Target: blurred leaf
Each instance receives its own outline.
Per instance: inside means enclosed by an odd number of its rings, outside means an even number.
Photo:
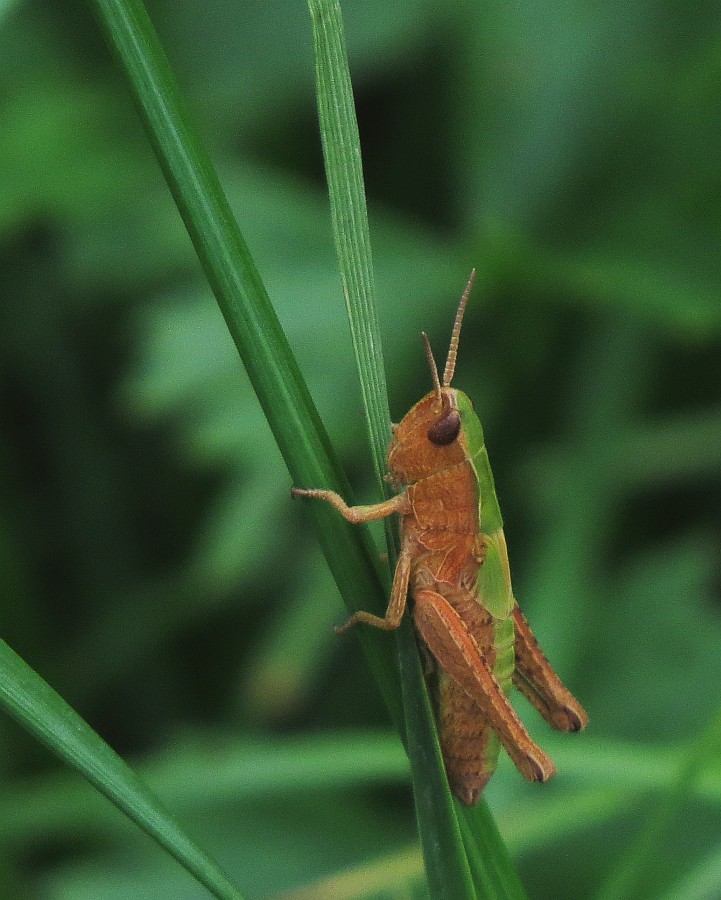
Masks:
[[[387,855],[322,881],[317,881],[305,887],[282,894],[277,900],[353,900],[353,898],[422,896],[420,891],[424,883],[424,873],[423,858],[418,848],[414,846]]]
[[[327,790],[346,794],[367,785],[394,784],[406,782],[409,764],[396,734],[376,732],[319,734],[291,739],[260,739],[220,737],[212,732],[185,732],[177,746],[158,753],[154,759],[137,762],[137,769],[154,790],[170,799],[174,807],[190,813],[194,810],[211,811],[225,802],[240,805]],[[0,844],[5,847],[21,841],[29,841],[37,834],[57,835],[82,828],[100,831],[125,829],[124,823],[118,815],[109,814],[107,805],[89,793],[87,786],[61,772],[21,782],[0,801],[4,824]]]
[[[661,862],[664,839],[671,823],[693,790],[693,785],[701,771],[711,758],[717,757],[721,739],[721,711],[719,711],[702,733],[691,745],[668,790],[650,813],[636,839],[626,850],[612,869],[598,895],[605,899],[633,897],[645,892],[645,887],[653,866]]]
[[[614,632],[598,638],[594,653],[596,660],[614,653],[615,669],[604,677],[604,690],[610,690],[608,696],[620,699],[612,707],[602,702],[595,704],[598,726],[620,733],[629,732],[655,740],[683,739],[701,727],[710,713],[701,703],[689,704],[699,682],[721,680],[721,662],[716,651],[721,639],[721,618],[709,616],[711,579],[716,561],[716,544],[712,538],[692,533],[639,556],[613,587]],[[624,703],[624,688],[634,684],[634,702]],[[643,675],[649,666],[654,670],[653,682]]]
[[[319,670],[327,659],[340,651],[339,641],[329,625],[330,605],[327,598],[337,596],[327,568],[314,552],[309,552],[295,572],[295,584],[271,615],[261,637],[255,644],[243,671],[242,683],[239,688],[241,708],[249,710],[252,716],[271,721],[284,718],[304,701],[318,681]],[[339,623],[343,621],[344,612],[339,601],[336,615]]]
[[[670,890],[662,895],[661,900],[715,900],[721,892],[721,847],[717,846],[713,851],[705,856],[691,871],[680,878],[677,883],[672,886]]]

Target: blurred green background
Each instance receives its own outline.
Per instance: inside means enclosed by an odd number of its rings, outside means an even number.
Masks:
[[[683,900],[721,897],[721,752],[701,740],[721,707],[721,277],[718,248],[721,202],[721,14],[718,3],[652,0],[604,3],[369,1],[344,5],[370,205],[377,285],[393,416],[399,418],[430,386],[418,333],[425,328],[442,357],[458,296],[473,264],[480,272],[462,340],[456,383],[473,397],[482,418],[504,515],[517,596],[551,661],[589,711],[592,723],[582,737],[558,737],[519,698],[517,705],[533,735],[555,758],[560,774],[546,787],[526,785],[505,759],[486,794],[532,898],[637,896]],[[306,896],[423,897],[424,889],[405,760],[353,635],[337,640],[330,627],[345,616],[301,504],[290,503],[288,477],[120,78],[84,4],[3,1],[0,20],[0,634],[151,782],[192,834],[225,865],[248,897],[266,897],[320,881]],[[333,248],[316,120],[309,18],[304,3],[155,1],[148,7],[329,430],[361,499],[373,500],[362,412]],[[5,716],[0,721],[0,898],[188,898],[206,896],[181,868]],[[636,859],[646,861],[631,892],[613,886]]]

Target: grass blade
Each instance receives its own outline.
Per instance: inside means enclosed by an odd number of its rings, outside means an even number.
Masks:
[[[379,325],[376,312],[371,247],[357,123],[340,7],[337,0],[309,0],[316,67],[316,87],[320,129],[330,201],[333,231],[366,416],[375,476],[381,493],[388,495],[388,486],[384,479],[386,472],[386,450],[390,437],[390,415]]]
[[[373,273],[359,138],[340,7],[337,0],[308,0],[313,26],[319,116],[335,240],[366,412],[374,468],[380,491],[387,496],[388,487],[384,480],[390,419],[378,323],[373,300]],[[412,626],[406,617],[397,635],[406,723],[406,744],[412,767],[417,818],[432,897],[475,896],[473,883],[481,896],[524,896],[518,878],[486,807],[482,827],[489,830],[483,841],[486,854],[474,853],[474,874],[472,878],[445,773],[430,702],[419,663]],[[386,519],[390,561],[394,560],[395,525]],[[467,830],[467,844],[474,846],[473,834]]]
[[[332,451],[324,429],[208,155],[192,125],[167,60],[141,0],[88,0],[125,76],[150,139],[202,265],[292,477],[297,485],[325,486],[351,496],[349,485]],[[375,553],[365,534],[346,524],[322,504],[307,505],[338,587],[349,608],[356,608],[375,595],[379,606],[385,593],[378,571]],[[402,729],[402,713],[395,664],[389,647],[376,635],[365,633],[360,638],[395,723]]]
[[[471,870],[479,896],[490,897],[496,900],[525,900],[527,895],[495,821],[485,800],[481,798],[480,802],[473,808],[463,808],[460,818],[461,828]]]
[[[383,478],[386,468],[386,449],[390,435],[390,420],[379,327],[374,305],[371,248],[361,162],[360,145],[340,7],[336,0],[308,0],[313,29],[318,108],[335,241],[361,386],[375,475],[381,493],[388,496],[388,487]],[[407,617],[396,633],[405,713],[406,745],[411,763],[418,827],[423,850],[429,888],[433,897],[471,897],[475,894],[445,774],[430,705],[418,659],[413,632]],[[397,554],[396,523],[385,520],[389,559],[392,566]]]
[[[240,900],[241,896],[222,871],[187,835],[165,810],[160,802],[132,770],[51,687],[6,644],[0,640],[0,705],[24,727],[85,778],[169,852],[216,897]]]

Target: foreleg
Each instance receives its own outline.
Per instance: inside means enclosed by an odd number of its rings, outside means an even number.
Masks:
[[[335,629],[338,634],[343,633],[356,624],[362,623],[384,630],[392,630],[399,627],[406,606],[411,564],[411,555],[408,535],[404,540],[395,570],[390,599],[386,612],[383,617],[362,610],[356,611],[345,624]],[[410,503],[405,493],[400,494],[386,501],[374,505],[349,507],[337,493],[325,490],[307,490],[292,488],[291,492],[294,497],[301,496],[324,500],[329,503],[348,521],[354,524],[370,521],[386,517],[394,513],[405,513],[409,511]]]
[[[384,518],[395,513],[404,513],[409,511],[410,503],[405,492],[397,495],[386,501],[372,505],[348,506],[339,494],[329,490],[315,489],[303,489],[292,487],[291,492],[292,497],[305,497],[323,500],[332,506],[349,522],[353,524],[362,523]]]

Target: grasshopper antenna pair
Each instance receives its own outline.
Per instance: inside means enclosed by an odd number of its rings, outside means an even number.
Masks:
[[[453,326],[444,372],[442,385],[439,376],[438,371],[429,338],[425,331],[421,332],[427,359],[430,367],[434,386],[439,403],[442,401],[442,387],[449,387],[454,376],[462,324],[468,300],[475,281],[476,271],[473,267],[461,298]]]

